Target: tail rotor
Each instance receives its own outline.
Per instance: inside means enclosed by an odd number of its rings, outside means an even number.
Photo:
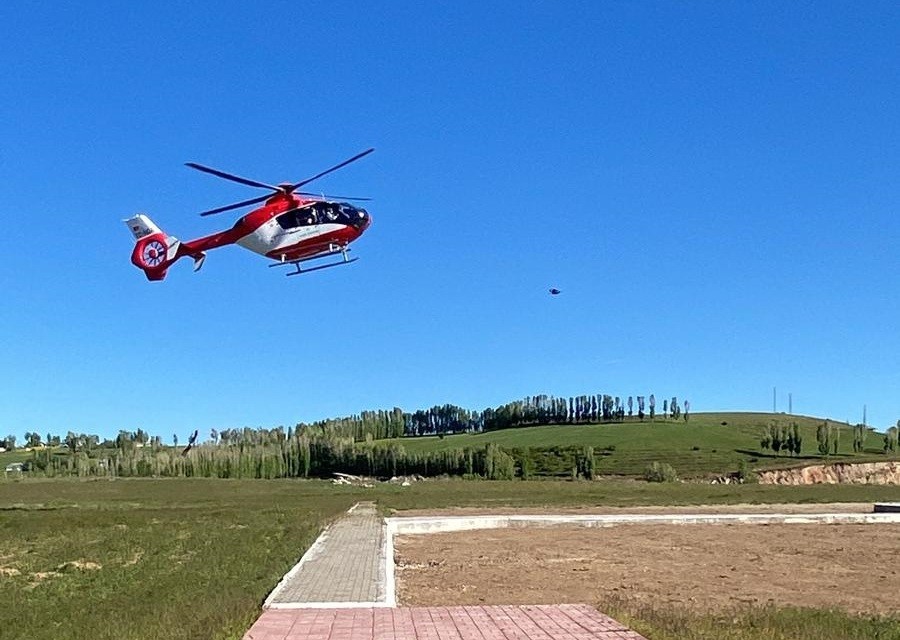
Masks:
[[[144,272],[148,280],[155,281],[163,280],[170,265],[184,255],[191,255],[195,262],[195,271],[201,267],[206,256],[201,252],[191,254],[178,239],[165,233],[145,214],[138,214],[125,221],[135,238],[136,242],[131,257],[132,263]]]

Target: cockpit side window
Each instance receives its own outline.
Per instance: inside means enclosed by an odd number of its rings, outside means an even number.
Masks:
[[[317,216],[315,207],[305,207],[303,208],[293,209],[281,214],[276,217],[277,222],[281,228],[287,230],[299,227],[312,225],[317,223]]]
[[[276,221],[282,229],[287,230],[300,226],[300,222],[298,218],[299,210],[297,209],[293,209],[276,216]]]

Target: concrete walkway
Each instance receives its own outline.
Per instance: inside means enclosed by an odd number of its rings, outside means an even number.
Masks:
[[[264,603],[264,608],[355,607],[386,606],[386,572],[385,524],[378,514],[374,503],[364,502],[357,504],[343,517],[328,528],[276,587]]]

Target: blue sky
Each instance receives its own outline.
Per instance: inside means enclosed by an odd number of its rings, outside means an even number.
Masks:
[[[858,422],[867,404],[869,423],[882,428],[900,419],[900,348],[898,282],[900,119],[900,6],[891,2],[539,2],[328,2],[295,3],[33,3],[0,7],[0,184],[4,185],[0,325],[0,433],[87,431],[105,436],[139,427],[168,439],[198,429],[286,425],[394,405],[411,409],[449,402],[480,409],[534,393],[639,395],[688,398],[694,410],[771,410],[773,386],[785,411],[790,391],[795,412]],[[298,278],[286,278],[253,254],[233,246],[212,252],[198,275],[185,260],[161,283],[149,283],[128,261],[133,242],[121,219],[145,211],[170,234],[186,240],[231,226],[233,214],[201,219],[197,212],[260,193],[183,167],[190,160],[270,183],[301,180],[370,146],[377,152],[313,185],[326,192],[371,195],[374,224],[353,247],[359,263]]]

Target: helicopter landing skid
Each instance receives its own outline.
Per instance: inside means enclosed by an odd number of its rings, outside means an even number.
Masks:
[[[284,275],[288,276],[293,276],[318,270],[349,264],[355,262],[359,258],[349,258],[347,254],[350,248],[346,247],[342,247],[333,245],[328,251],[315,256],[293,260],[283,260],[274,264],[267,265],[271,268],[287,265],[293,266],[297,269]],[[302,263],[327,257],[339,254],[342,256],[342,260],[326,264],[305,268],[300,267]]]

